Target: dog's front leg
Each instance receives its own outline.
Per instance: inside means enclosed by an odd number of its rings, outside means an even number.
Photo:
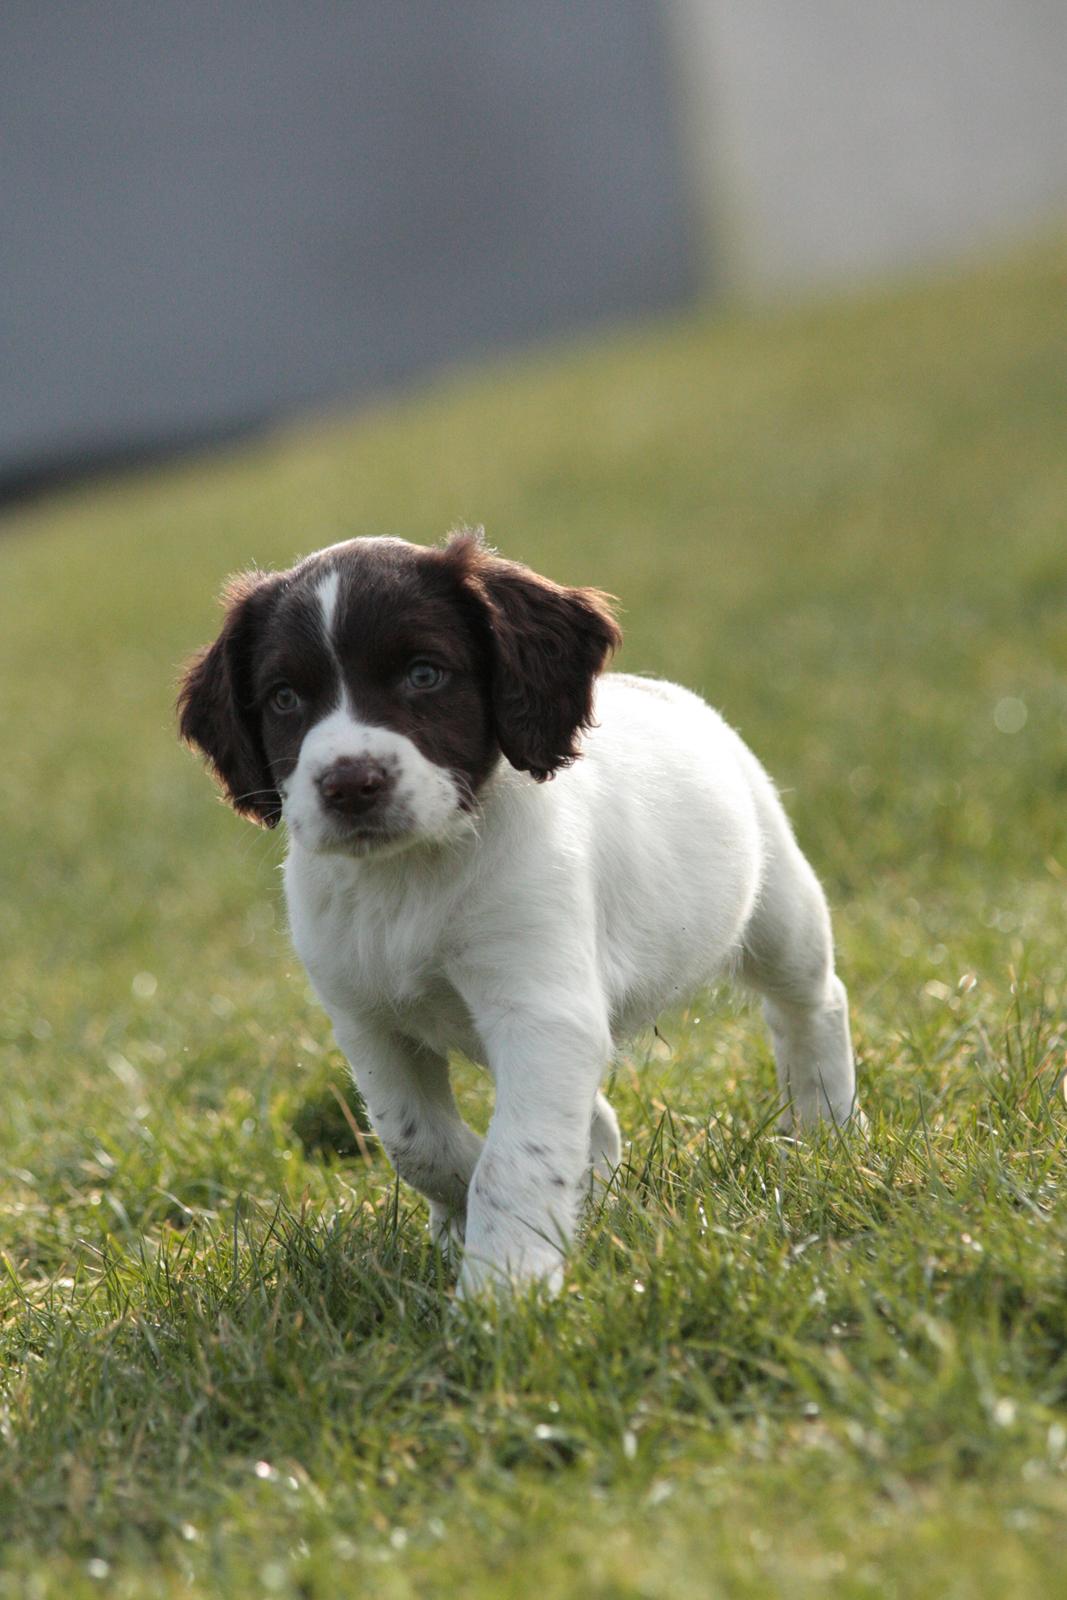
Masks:
[[[572,1238],[587,1185],[590,1160],[590,1129],[599,1082],[612,1048],[607,1023],[584,997],[561,1013],[558,995],[552,1013],[516,1005],[475,1014],[496,1086],[496,1102],[490,1127],[468,1194],[466,1244],[459,1292],[466,1298],[486,1287],[542,1283],[554,1292],[562,1285],[565,1251]]]
[[[338,1044],[346,1056],[376,1132],[399,1175],[429,1200],[432,1232],[443,1248],[463,1240],[469,1186],[483,1143],[461,1118],[452,1094],[447,1061],[439,1055],[373,1021],[342,1015],[332,1016]]]

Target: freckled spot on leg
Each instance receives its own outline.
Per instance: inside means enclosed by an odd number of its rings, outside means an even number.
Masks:
[[[489,1152],[484,1152],[475,1173],[475,1178],[481,1185],[485,1185],[495,1176],[497,1169],[497,1163]]]
[[[414,1139],[417,1132],[417,1123],[415,1117],[409,1117],[402,1126],[401,1131],[401,1136],[405,1142],[410,1142]]]
[[[548,1155],[548,1147],[544,1144],[533,1141],[527,1141],[522,1145],[523,1151],[536,1159],[542,1159]]]
[[[566,1188],[566,1179],[561,1175],[556,1172],[550,1175],[550,1181],[553,1186],[557,1188]]]

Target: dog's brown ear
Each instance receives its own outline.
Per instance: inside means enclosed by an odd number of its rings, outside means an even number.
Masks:
[[[238,813],[268,827],[275,826],[280,817],[281,799],[270,773],[252,701],[252,670],[257,634],[272,606],[278,584],[277,576],[248,573],[232,578],[222,596],[227,614],[219,637],[192,658],[183,672],[177,703],[180,736],[206,756],[227,800]]]
[[[491,699],[496,732],[504,757],[514,766],[543,781],[578,758],[577,735],[591,724],[594,681],[623,636],[611,610],[611,597],[595,589],[562,587],[521,565],[497,557],[485,548],[479,532],[456,533],[445,548],[444,558],[454,566],[467,591],[477,599],[485,621],[491,658]]]

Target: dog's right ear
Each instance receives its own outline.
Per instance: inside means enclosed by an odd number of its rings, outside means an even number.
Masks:
[[[281,812],[281,798],[268,767],[252,697],[253,665],[257,636],[276,599],[280,581],[278,576],[247,572],[232,579],[221,597],[227,612],[222,630],[215,642],[198,652],[184,668],[177,704],[180,737],[206,755],[225,797],[235,811],[265,826],[275,827]]]

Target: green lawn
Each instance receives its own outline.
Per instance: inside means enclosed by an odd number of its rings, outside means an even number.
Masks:
[[[1042,1597],[1059,1592],[1067,1559],[1067,1107],[1067,245],[1063,239],[964,278],[762,318],[687,318],[448,382],[360,417],[22,509],[0,537],[0,950],[0,1049],[6,1113],[0,1138],[0,1596],[502,1596]],[[484,522],[493,543],[564,581],[597,583],[623,597],[627,665],[701,688],[741,729],[774,773],[834,906],[841,970],[850,987],[870,1143],[828,1141],[788,1154],[768,1133],[774,1074],[757,1015],[722,996],[672,1018],[618,1066],[612,1093],[630,1143],[616,1193],[595,1217],[558,1303],[523,1302],[498,1320],[451,1308],[449,1278],[427,1247],[422,1207],[346,1130],[342,1065],[285,939],[277,873],[281,842],[234,819],[173,737],[171,703],[179,662],[215,629],[214,594],[234,567],[277,563],[351,533],[389,531],[432,542],[458,521]],[[459,1068],[465,1107],[484,1123],[489,1101],[478,1074]]]

